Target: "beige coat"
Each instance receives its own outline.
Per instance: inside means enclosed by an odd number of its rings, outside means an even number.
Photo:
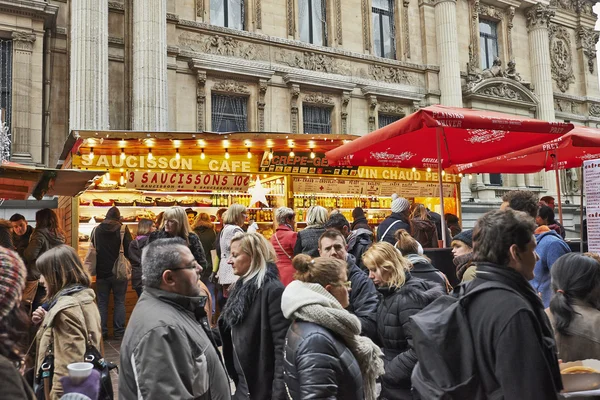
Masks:
[[[88,288],[74,294],[61,296],[53,307],[48,312],[38,332],[37,338],[38,342],[37,349],[36,372],[39,370],[47,351],[52,335],[54,340],[54,372],[52,384],[51,399],[59,399],[63,393],[62,386],[58,379],[68,375],[67,365],[74,362],[83,362],[86,349],[86,331],[91,334],[92,343],[98,350],[102,351],[101,344],[102,340],[100,316],[95,300],[95,292]],[[88,325],[86,329],[86,320]]]
[[[573,306],[575,313],[573,320],[567,329],[568,335],[562,335],[555,330],[555,336],[559,357],[563,362],[567,362],[585,359],[600,359],[600,310],[596,309],[585,303],[575,300]],[[555,327],[555,321],[553,316],[549,309],[546,310],[553,327]]]

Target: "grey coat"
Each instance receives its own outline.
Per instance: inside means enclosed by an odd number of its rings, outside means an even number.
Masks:
[[[119,375],[119,399],[130,400],[141,398],[145,400],[161,399],[178,399],[225,400],[231,397],[228,379],[208,326],[204,305],[206,297],[187,297],[152,288],[145,288],[130,318],[121,347]]]

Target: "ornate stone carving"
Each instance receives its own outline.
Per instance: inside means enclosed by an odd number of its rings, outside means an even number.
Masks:
[[[497,99],[510,102],[517,102],[521,103],[520,106],[527,105],[531,110],[539,104],[539,101],[531,91],[529,87],[520,82],[502,77],[496,77],[485,80],[478,84],[472,87],[467,89],[464,93],[465,98],[478,97],[484,97]]]
[[[539,3],[531,7],[526,10],[527,27],[530,30],[538,28],[547,28],[549,24],[551,18],[555,15],[555,10],[548,6]]]
[[[579,114],[580,112],[580,105],[577,103],[573,101],[565,99],[555,98],[554,99],[554,107],[555,111],[568,113],[573,114]]]
[[[314,92],[312,93],[306,93],[303,98],[303,102],[306,103],[316,104],[321,105],[333,106],[334,105],[334,101],[332,97],[328,95],[321,92]]]
[[[294,5],[294,0],[287,0],[287,28],[288,36],[293,37],[295,36],[295,26]]]
[[[380,113],[396,115],[402,116],[406,115],[405,109],[404,108],[402,104],[394,102],[380,102],[379,105],[379,111]]]
[[[205,120],[206,121],[205,115],[206,111],[206,99],[205,86],[207,77],[205,71],[197,71],[197,131],[202,131],[206,130]]]
[[[202,20],[204,19],[204,1],[206,0],[196,0],[196,16]]]
[[[194,32],[184,32],[179,35],[178,40],[180,47],[186,47],[194,51],[210,54],[242,58],[249,60],[267,60],[263,46],[239,41],[233,37],[217,35],[215,36],[203,36]]]
[[[228,79],[224,80],[217,81],[217,83],[213,86],[212,90],[215,91],[231,93],[247,95],[250,94],[250,90],[246,84],[235,81],[235,80]]]
[[[268,88],[268,84],[267,80],[261,79],[259,82],[259,99],[257,103],[258,113],[258,118],[259,132],[265,132],[265,108],[266,104],[265,99],[266,92]]]
[[[254,3],[255,11],[255,28],[258,29],[262,29],[262,7],[261,0],[255,0],[255,5]]]
[[[300,93],[300,87],[296,84],[292,84],[290,88],[291,100],[291,133],[299,133],[299,122],[298,105],[298,101]]]
[[[32,52],[34,43],[36,40],[36,35],[32,33],[16,31],[12,32],[13,45],[16,51],[27,51]]]
[[[507,33],[507,49],[509,61],[514,59],[512,39],[512,30],[514,25],[513,22],[515,14],[515,7],[510,6],[506,11]]]
[[[590,16],[594,16],[593,7],[593,6],[596,2],[595,1],[583,0],[575,0],[577,4],[577,9],[578,13]]]
[[[592,117],[600,118],[600,104],[590,104],[589,107],[589,115]]]
[[[487,87],[480,92],[482,94],[491,97],[506,99],[511,100],[515,100],[522,101],[523,99],[521,95],[516,91],[510,88],[509,88],[507,84],[501,84],[496,86]]]
[[[558,87],[562,92],[566,92],[568,89],[570,84],[575,82],[575,77],[573,71],[572,62],[571,43],[569,33],[567,28],[553,24],[549,26],[551,65],[552,77],[556,82]]]
[[[347,75],[350,74],[350,70],[348,66],[327,55],[313,52],[305,52],[301,54],[287,51],[283,51],[275,54],[275,60],[276,62],[288,65],[292,67],[321,72],[343,74]]]
[[[410,59],[411,55],[410,40],[410,33],[409,14],[409,10],[408,8],[410,4],[410,0],[403,0],[403,22],[402,26],[404,39],[404,55],[405,59]]]
[[[491,5],[485,4],[480,4],[479,7],[479,15],[483,15],[484,16],[489,17],[500,20],[503,19],[505,11]]]
[[[469,47],[469,61],[467,65],[467,69],[469,74],[475,74],[479,71],[480,59],[480,54],[479,56],[480,49],[479,45],[480,41],[479,36],[479,0],[470,0],[470,16],[471,20],[470,25],[470,33],[471,37]]]
[[[338,45],[342,45],[343,44],[342,19],[342,11],[341,0],[336,0],[335,3],[335,18],[336,36],[336,40]]]
[[[378,65],[369,65],[368,70],[367,77],[375,80],[390,83],[413,85],[417,84],[419,80],[417,76],[414,73],[403,70],[403,69]]]
[[[421,102],[419,101],[413,101],[413,104],[411,108],[411,112],[414,113],[421,109],[422,107]]]
[[[370,132],[374,131],[376,128],[376,109],[378,104],[377,97],[374,95],[369,95],[368,97],[369,111],[369,117],[368,121],[369,131]]]
[[[342,134],[348,134],[347,123],[348,114],[347,109],[350,99],[350,92],[346,91],[344,91],[342,95],[341,119],[342,123]]]
[[[581,26],[577,29],[577,33],[576,38],[578,47],[583,49],[583,52],[587,59],[589,71],[593,74],[594,70],[594,60],[596,57],[596,45],[598,41],[599,37],[599,33],[589,28],[585,28]]]
[[[566,10],[572,12],[577,12],[577,2],[573,0],[551,0],[550,5],[559,9]]]
[[[506,69],[502,71],[502,61],[496,57],[491,68],[483,70],[480,74],[469,75],[467,78],[468,82],[467,87],[470,89],[487,79],[497,78],[500,77],[510,79],[521,83],[530,90],[530,84],[522,81],[522,78],[516,70],[516,62],[513,60],[509,61]]]
[[[371,11],[368,0],[362,0],[361,6],[362,14],[362,25],[363,43],[363,47],[365,52],[370,52],[371,48],[371,36],[370,27]]]

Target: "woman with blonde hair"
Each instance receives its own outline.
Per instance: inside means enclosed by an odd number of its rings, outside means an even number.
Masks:
[[[381,380],[381,397],[390,400],[412,399],[411,388],[411,377],[412,371],[417,361],[416,353],[411,345],[412,339],[409,318],[424,308],[434,300],[446,292],[441,286],[412,276],[410,272],[411,264],[409,260],[403,257],[399,250],[387,242],[377,242],[363,254],[363,261],[369,271],[369,276],[378,288],[382,298],[377,311],[377,334],[384,353],[385,373]]]
[[[233,272],[239,278],[232,286],[228,300],[219,319],[219,327],[223,344],[223,353],[227,369],[235,384],[236,389],[232,399],[286,399],[283,377],[283,355],[284,341],[289,323],[283,315],[281,308],[281,297],[284,287],[279,279],[277,267],[275,266],[276,254],[271,244],[259,233],[238,233],[231,239],[229,255],[227,261]]]
[[[179,237],[185,240],[196,261],[202,268],[201,278],[207,278],[211,273],[211,268],[209,268],[204,249],[197,235],[191,231],[187,215],[183,207],[173,206],[164,211],[161,229],[155,231],[150,234],[148,241],[150,243],[157,239]]]
[[[233,238],[236,234],[244,232],[242,228],[246,222],[247,214],[247,208],[239,203],[233,203],[223,215],[223,227],[220,233],[219,245],[221,254],[219,264],[219,268],[217,274],[219,284],[224,286],[225,294],[226,296],[228,290],[228,286],[236,281],[238,277],[233,270],[228,262],[230,254],[230,245]]]
[[[36,266],[45,279],[47,290],[47,311],[41,307],[34,311],[32,319],[34,324],[42,323],[37,335],[36,386],[41,385],[49,390],[50,399],[59,399],[64,392],[60,378],[68,376],[67,365],[77,362],[83,362],[90,343],[97,349],[101,349],[102,333],[100,315],[95,302],[95,292],[90,288],[91,280],[76,252],[72,247],[65,245],[60,245],[49,250],[40,256],[36,262]],[[41,371],[42,364],[49,362],[49,354],[53,355],[53,373],[46,379],[42,378]]]
[[[358,318],[346,310],[349,304],[350,282],[347,277],[347,262],[334,258],[312,258],[306,255],[299,255],[293,258],[296,280],[288,285],[283,294],[281,306],[285,317],[293,321],[287,332],[285,343],[284,378],[290,399],[320,398],[349,400],[360,399],[376,399],[376,379],[384,373],[381,350],[368,337],[360,336],[361,324]]]
[[[326,231],[325,224],[328,219],[328,212],[323,206],[312,206],[307,210],[306,219],[307,227],[298,233],[296,242],[294,248],[294,255],[302,254],[306,254],[312,257],[319,257],[319,238]]]

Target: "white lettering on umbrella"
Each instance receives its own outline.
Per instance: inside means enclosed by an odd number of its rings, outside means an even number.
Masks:
[[[578,158],[585,161],[586,160],[590,160],[598,158],[600,158],[600,153],[596,153],[594,154],[587,154],[580,156],[576,157]]]
[[[409,160],[417,154],[407,151],[400,154],[394,154],[386,152],[371,152],[370,155],[373,158],[379,161],[386,162],[403,162]]]
[[[497,130],[475,129],[467,129],[470,137],[464,140],[472,144],[481,144],[492,143],[500,141],[505,138],[507,132],[502,130]]]

